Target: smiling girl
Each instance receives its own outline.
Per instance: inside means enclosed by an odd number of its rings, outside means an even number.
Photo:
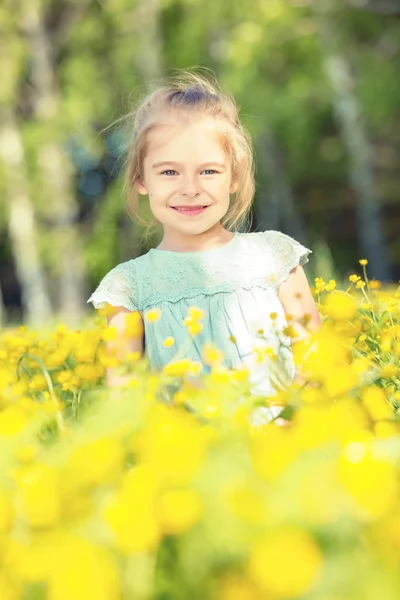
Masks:
[[[306,315],[311,329],[319,327],[320,318],[302,267],[311,251],[292,238],[280,232],[271,230],[249,233],[238,233],[252,206],[254,191],[254,165],[250,139],[239,119],[237,105],[231,96],[223,94],[215,84],[193,73],[187,73],[145,97],[136,114],[133,138],[129,155],[128,182],[132,211],[140,218],[142,203],[147,195],[152,214],[162,227],[162,242],[141,257],[120,264],[107,273],[89,300],[97,308],[103,308],[106,302],[114,308],[108,322],[123,336],[127,313],[138,311],[145,334],[132,341],[129,350],[145,353],[154,369],[161,369],[173,360],[178,348],[187,348],[185,356],[202,364],[206,372],[203,348],[212,343],[223,353],[223,364],[230,369],[248,368],[255,393],[272,394],[275,389],[271,363],[260,361],[260,352],[272,349],[277,355],[276,362],[291,382],[295,376],[295,367],[289,338],[284,333],[289,315],[300,340],[309,333],[299,321]],[[187,317],[194,308],[200,309],[199,327],[189,344],[191,333],[187,326]],[[160,311],[161,319],[154,323],[145,316]],[[109,369],[106,380],[113,383],[113,374]]]

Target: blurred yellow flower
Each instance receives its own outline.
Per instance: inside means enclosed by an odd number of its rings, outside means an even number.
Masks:
[[[41,463],[31,465],[17,482],[18,487],[17,502],[17,511],[32,529],[50,527],[55,525],[59,521],[61,514],[61,502],[60,485],[58,473],[53,469]]]
[[[118,439],[110,437],[97,440],[89,444],[85,444],[72,451],[66,469],[67,476],[78,486],[88,487],[111,482],[116,481],[122,472],[124,464],[124,451],[122,446]]]
[[[359,262],[360,265],[365,266],[368,264],[368,260],[366,259],[360,259]]]
[[[177,360],[170,363],[164,366],[163,371],[166,375],[173,377],[180,377],[190,372],[191,367],[191,363],[190,359],[186,358],[186,359]]]
[[[319,547],[312,537],[305,531],[292,527],[283,527],[272,531],[252,547],[249,559],[249,573],[254,582],[267,592],[274,594],[279,598],[293,598],[302,595],[310,589],[316,582],[322,566],[323,560],[322,553]]]
[[[34,391],[38,391],[47,390],[48,385],[45,377],[42,373],[38,373],[32,377],[29,383],[29,386],[30,390]]]
[[[168,348],[169,348],[174,345],[175,341],[173,337],[172,336],[168,336],[163,342],[163,347]]]
[[[361,393],[363,404],[367,409],[372,419],[376,421],[383,419],[392,419],[394,414],[393,409],[387,400],[383,389],[375,385],[364,388]]]
[[[194,306],[192,306],[188,308],[188,316],[194,320],[199,320],[204,318],[205,314],[204,310]]]
[[[102,330],[102,334],[101,337],[103,341],[115,341],[117,337],[117,330],[115,326],[111,326]]]
[[[144,315],[146,321],[150,323],[154,323],[158,321],[161,317],[161,310],[157,308],[155,308],[147,311]]]
[[[211,366],[221,364],[224,359],[224,355],[222,351],[221,351],[212,343],[207,343],[209,344],[204,344],[203,349],[203,358],[206,364]]]
[[[57,549],[58,560],[53,563],[48,582],[48,600],[121,600],[120,592],[119,573],[110,553],[104,549],[89,542],[77,536],[70,536]]]
[[[104,370],[101,366],[97,364],[83,363],[76,366],[74,370],[74,374],[82,381],[95,382],[104,375]]]
[[[323,309],[326,315],[334,321],[348,321],[354,318],[356,315],[357,308],[355,299],[341,292],[335,292],[326,297],[323,305]]]
[[[11,499],[11,494],[4,491],[0,491],[0,536],[4,534],[8,533],[12,526],[14,521],[15,513],[13,503]]]
[[[185,489],[179,490],[170,490],[165,492],[161,497],[159,502],[158,517],[161,530],[168,535],[177,535],[189,530],[200,520],[202,513],[202,504],[197,493],[192,490]]]
[[[138,311],[132,311],[126,315],[125,320],[125,336],[128,338],[140,338],[143,334],[143,323],[141,315]]]

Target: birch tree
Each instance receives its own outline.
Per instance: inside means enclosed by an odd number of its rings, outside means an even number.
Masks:
[[[356,196],[357,229],[363,256],[369,260],[369,272],[372,277],[387,280],[391,278],[391,270],[388,257],[386,237],[382,220],[382,207],[374,177],[373,154],[361,108],[355,90],[356,84],[349,59],[344,52],[340,29],[336,24],[337,10],[344,7],[336,0],[315,0],[313,5],[317,19],[321,50],[327,76],[332,89],[334,110],[342,139],[347,151],[349,159],[350,180]]]
[[[0,168],[2,175],[7,217],[6,221],[19,283],[21,287],[22,305],[28,324],[44,323],[51,315],[51,306],[46,284],[46,278],[38,248],[38,234],[35,211],[30,192],[27,173],[23,141],[19,123],[15,114],[16,95],[18,91],[18,77],[22,62],[24,49],[18,37],[11,13],[4,6],[0,11],[0,79],[2,83],[0,90]]]
[[[44,16],[45,3],[41,0],[26,0],[21,3],[20,26],[25,36],[29,55],[30,76],[32,81],[30,102],[34,117],[41,132],[41,140],[37,149],[37,166],[45,185],[48,207],[48,218],[54,228],[51,232],[56,266],[55,275],[57,282],[58,301],[57,305],[64,319],[72,323],[77,322],[82,313],[82,308],[88,292],[86,281],[82,246],[78,228],[78,208],[73,188],[73,174],[70,162],[63,146],[64,132],[60,124],[62,107],[51,43],[44,24]]]

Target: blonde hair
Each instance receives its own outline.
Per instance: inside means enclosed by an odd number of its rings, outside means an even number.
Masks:
[[[134,133],[127,157],[126,184],[128,191],[128,210],[130,215],[141,223],[146,224],[139,212],[139,194],[135,183],[143,177],[143,161],[146,155],[148,134],[152,129],[164,123],[172,112],[182,117],[200,113],[218,119],[222,125],[219,135],[222,148],[231,161],[232,180],[237,184],[234,200],[230,204],[229,209],[223,220],[223,225],[231,229],[236,229],[245,225],[249,214],[255,191],[254,174],[254,160],[250,136],[239,120],[238,107],[233,97],[221,92],[217,82],[192,71],[183,71],[169,79],[166,83],[148,95],[142,100],[134,114]]]

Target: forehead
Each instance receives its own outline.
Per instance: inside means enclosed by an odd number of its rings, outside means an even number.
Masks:
[[[220,129],[215,119],[210,119],[202,118],[197,121],[192,120],[174,120],[155,127],[150,131],[147,138],[145,162],[149,161],[165,161],[194,162],[198,159],[200,162],[211,161],[222,161],[225,157],[224,151],[221,144],[220,135]]]

